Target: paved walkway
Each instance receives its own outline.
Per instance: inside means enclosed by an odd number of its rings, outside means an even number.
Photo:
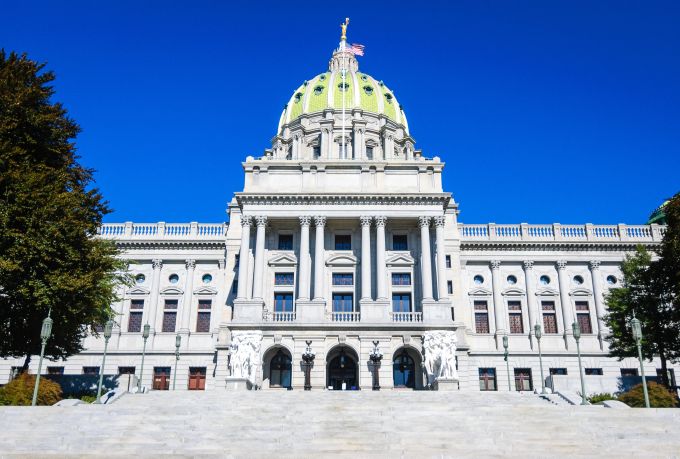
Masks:
[[[0,457],[122,456],[149,457],[169,456],[256,457],[416,457],[680,457],[680,409],[638,409],[618,410],[592,406],[556,406],[531,394],[386,391],[336,392],[319,391],[183,392],[154,392],[144,395],[127,395],[111,406],[81,405],[73,407],[0,407]]]

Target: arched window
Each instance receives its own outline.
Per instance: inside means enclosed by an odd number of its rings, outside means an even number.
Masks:
[[[280,348],[270,362],[270,387],[284,387],[288,388],[291,387],[291,375],[292,365],[291,358]]]
[[[415,389],[415,367],[414,360],[410,357],[405,349],[404,349],[393,359],[393,373],[394,387],[405,387]]]

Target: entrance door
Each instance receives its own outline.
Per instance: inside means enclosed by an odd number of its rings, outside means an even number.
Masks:
[[[357,390],[358,388],[357,365],[355,360],[344,352],[344,350],[341,350],[340,354],[331,360],[328,366],[328,386],[333,388],[333,390],[343,390],[343,383],[345,390]]]
[[[169,390],[170,367],[154,367],[153,388],[155,390]]]
[[[401,387],[415,389],[415,364],[413,359],[408,354],[405,349],[395,357],[393,361],[393,377],[394,387]]]
[[[190,367],[189,373],[189,377],[188,390],[205,390],[206,371],[206,367]]]

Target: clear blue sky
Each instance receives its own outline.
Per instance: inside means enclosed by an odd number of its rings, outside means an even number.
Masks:
[[[299,83],[325,70],[332,50],[338,43],[340,21],[350,16],[349,40],[366,45],[366,56],[360,59],[361,69],[393,87],[409,118],[412,134],[427,156],[439,156],[446,161],[445,186],[460,205],[462,222],[533,223],[641,223],[662,200],[680,191],[680,1],[551,1],[352,2],[326,2],[124,1],[2,1],[1,48],[25,52],[57,73],[57,99],[64,103],[83,130],[77,141],[83,164],[96,169],[96,181],[114,210],[106,221],[225,221],[226,203],[243,185],[240,161],[269,147],[283,106]]]

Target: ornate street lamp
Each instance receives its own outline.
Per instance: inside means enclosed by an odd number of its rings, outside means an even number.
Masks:
[[[538,352],[539,354],[539,362],[541,377],[541,385],[542,387],[541,394],[547,394],[545,386],[545,381],[543,368],[542,361],[542,355],[540,342],[542,334],[541,326],[537,323],[534,327],[534,335],[537,341]]]
[[[148,338],[150,334],[150,326],[148,323],[143,326],[143,350],[141,362],[140,372],[138,382],[138,394],[142,389],[142,381],[144,365],[145,353]]]
[[[508,390],[512,392],[511,383],[510,372],[509,368],[508,347],[509,345],[508,340],[509,342],[508,336],[509,335],[505,334],[502,339],[504,350],[504,359],[506,363],[507,380],[508,384]]]
[[[180,351],[179,351],[181,343],[181,338],[180,334],[176,334],[175,346],[176,350],[175,352],[175,356],[176,358],[174,371],[173,378],[173,391],[175,390],[176,386],[177,368],[178,362],[180,358]]]
[[[581,330],[579,325],[576,321],[572,323],[573,335],[576,342],[577,352],[579,368],[579,373],[581,385],[581,390],[582,400],[581,405],[588,405],[589,403],[587,402],[585,390],[584,377],[582,367],[581,357],[580,350],[580,343]]]
[[[312,341],[307,339],[306,344],[307,346],[305,351],[302,355],[304,371],[305,371],[304,390],[306,391],[311,390],[311,370],[315,357],[315,353],[312,351],[311,346]]]
[[[49,315],[43,320],[40,336],[41,338],[41,349],[38,369],[35,382],[33,395],[32,400],[32,406],[36,406],[39,386],[40,379],[45,347],[48,339],[51,335],[51,332],[53,321],[50,316],[51,314],[51,307],[47,314]]]
[[[642,380],[645,403],[646,408],[650,408],[650,405],[648,391],[644,369],[643,363],[643,359],[641,349],[641,342],[642,336],[641,323],[638,319],[634,317],[631,321],[631,326],[638,353],[638,357],[639,361]]]
[[[383,355],[378,346],[379,341],[375,340],[377,341],[373,341],[374,347],[369,356],[371,363],[372,369],[373,383],[372,390],[378,391],[380,390],[379,375],[379,370],[383,356]]]
[[[99,377],[97,392],[97,403],[101,405],[101,391],[103,379],[108,344],[109,340],[112,335],[113,322],[112,320],[108,320],[105,325],[104,330],[104,335],[105,343],[101,367]]]

